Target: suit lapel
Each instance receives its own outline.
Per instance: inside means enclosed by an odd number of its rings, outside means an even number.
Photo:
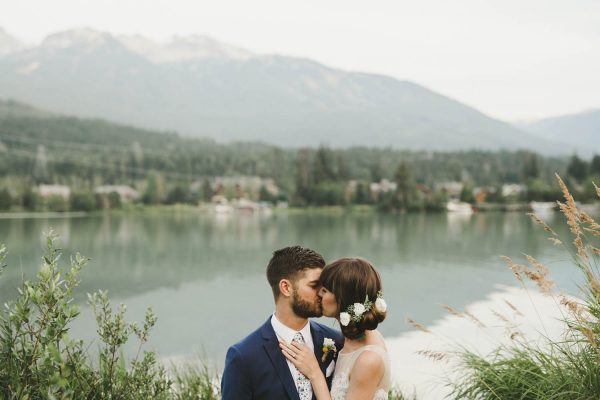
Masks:
[[[274,368],[278,375],[288,395],[291,400],[300,400],[295,384],[286,360],[279,346],[279,343],[271,324],[270,319],[262,326],[262,332],[264,341],[263,346],[272,363]]]
[[[311,321],[311,334],[313,341],[314,348],[314,352],[321,369],[323,376],[325,376],[327,364],[322,361],[323,354],[323,350],[324,336],[323,332],[318,324]]]

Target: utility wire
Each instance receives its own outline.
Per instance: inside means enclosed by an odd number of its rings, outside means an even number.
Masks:
[[[104,150],[117,151],[127,153],[132,153],[133,151],[131,147],[126,145],[122,146],[99,144],[94,144],[90,143],[86,144],[75,143],[71,142],[45,138],[34,138],[17,136],[4,132],[0,129],[0,140],[11,142],[16,142],[26,144],[40,145],[41,144],[48,146],[74,150]],[[143,154],[161,156],[165,157],[165,152],[167,152],[168,148],[157,150],[159,149],[148,148],[142,147],[141,149]]]
[[[166,177],[183,181],[192,181],[198,178],[191,175],[161,170],[133,167],[120,165],[112,166],[98,164],[82,161],[84,160],[58,160],[47,157],[47,162],[52,163],[68,163],[72,164],[110,172],[122,172],[146,175],[146,176],[152,173],[159,173]],[[11,149],[10,151],[6,151],[0,155],[4,155],[22,157],[33,159],[37,159],[37,153],[32,151],[16,149]]]

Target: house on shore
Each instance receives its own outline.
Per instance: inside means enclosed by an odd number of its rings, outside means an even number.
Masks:
[[[38,191],[39,195],[43,198],[57,197],[61,197],[66,200],[68,200],[70,196],[71,192],[70,187],[65,185],[51,184],[40,184],[38,187]]]
[[[122,202],[132,202],[137,200],[141,197],[138,191],[131,187],[126,185],[102,185],[104,186],[99,186],[94,189],[94,193],[102,195],[108,195],[111,193],[117,193],[119,196]]]

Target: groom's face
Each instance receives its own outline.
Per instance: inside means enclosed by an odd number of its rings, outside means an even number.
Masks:
[[[318,292],[320,288],[320,283],[319,279],[322,268],[311,268],[303,270],[299,273],[298,277],[294,283],[294,291],[292,299],[292,308],[295,314],[303,318],[318,317],[322,316],[322,311]]]

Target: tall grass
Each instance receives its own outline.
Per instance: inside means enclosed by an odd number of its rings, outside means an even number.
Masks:
[[[545,336],[538,342],[521,340],[498,347],[492,354],[484,356],[465,350],[459,352],[459,369],[461,376],[451,383],[453,397],[459,399],[556,399],[567,400],[600,399],[600,285],[598,263],[600,252],[597,243],[600,232],[600,226],[593,218],[578,207],[565,184],[557,174],[557,179],[566,200],[558,205],[569,227],[571,237],[566,240],[559,238],[555,231],[536,215],[531,215],[532,219],[544,229],[553,243],[563,247],[572,254],[574,267],[584,278],[581,300],[555,293],[546,267],[534,258],[527,256],[528,265],[519,265],[508,258],[504,258],[520,283],[530,280],[537,284],[541,291],[555,299],[559,314],[563,316],[564,330],[561,340],[552,340]],[[596,189],[600,197],[600,190]]]

